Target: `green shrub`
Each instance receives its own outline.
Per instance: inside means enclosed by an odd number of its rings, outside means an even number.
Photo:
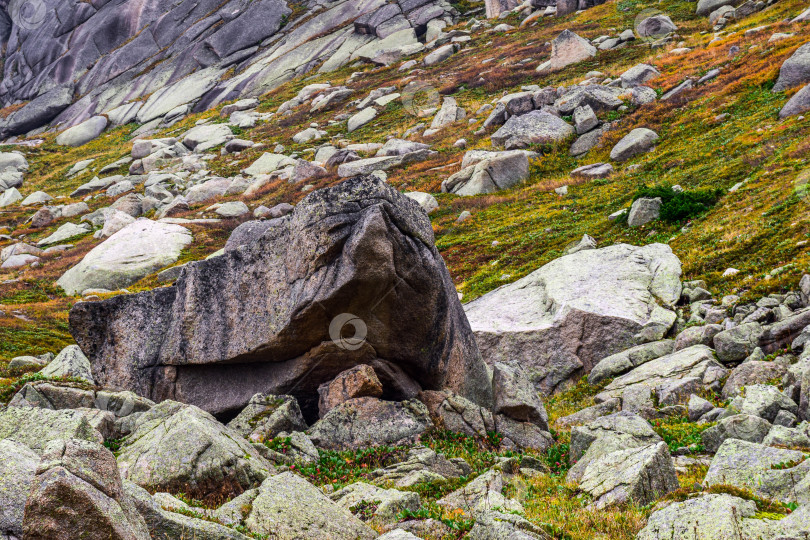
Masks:
[[[706,189],[691,191],[673,191],[670,186],[657,186],[650,188],[643,186],[635,194],[634,201],[640,198],[662,198],[662,203],[660,219],[673,223],[685,221],[696,217],[710,209],[719,199],[723,192],[719,189]]]

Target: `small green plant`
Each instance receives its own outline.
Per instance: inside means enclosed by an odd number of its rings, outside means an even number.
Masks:
[[[549,467],[552,475],[565,475],[570,468],[569,455],[570,446],[569,443],[559,443],[548,448],[544,457],[546,463]]]
[[[782,462],[772,465],[771,468],[773,470],[784,470],[793,468],[804,462],[806,458],[803,456],[802,458],[790,461]]]
[[[702,432],[714,425],[714,423],[697,424],[689,422],[687,418],[683,417],[673,417],[671,418],[654,420],[652,423],[654,431],[659,434],[672,452],[682,447],[694,447],[695,451],[699,452],[703,451],[703,446],[701,436]]]

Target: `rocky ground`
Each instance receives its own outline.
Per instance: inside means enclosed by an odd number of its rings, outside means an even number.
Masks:
[[[339,0],[335,2],[53,2],[0,6],[3,76],[0,91],[0,412],[0,539],[448,539],[809,539],[810,523],[810,269],[807,184],[810,179],[810,11],[802,1],[665,0],[649,6],[633,0],[443,2]]]

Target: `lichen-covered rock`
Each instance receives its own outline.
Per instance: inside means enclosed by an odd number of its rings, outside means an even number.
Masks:
[[[740,394],[744,387],[751,385],[767,383],[769,381],[783,377],[787,371],[787,367],[781,363],[752,360],[744,363],[732,369],[723,387],[721,396],[725,399],[733,398]]]
[[[40,457],[25,445],[8,439],[2,439],[0,443],[0,538],[22,538],[23,532],[23,519],[26,501],[33,483]]]
[[[377,534],[348,511],[329,499],[317,488],[302,478],[290,472],[286,472],[266,479],[260,487],[258,496],[254,500],[246,524],[251,531],[260,534],[272,535],[279,540],[296,540],[301,538],[302,531],[306,531],[306,536],[314,538],[330,538],[336,540],[359,540],[376,538]]]
[[[497,362],[493,367],[493,391],[494,403],[493,412],[521,422],[529,422],[536,425],[544,431],[548,431],[548,416],[544,406],[536,390],[522,369]]]
[[[626,503],[631,501],[643,506],[679,488],[679,484],[668,447],[663,441],[652,445],[615,451],[604,455],[591,461],[583,472],[579,487],[594,497],[592,507],[599,509],[609,506]]]
[[[461,488],[445,496],[437,501],[438,505],[448,511],[462,511],[465,515],[476,516],[493,508],[500,508],[507,512],[512,511],[522,512],[523,508],[518,501],[504,497],[503,492],[505,483],[503,473],[493,469],[482,474]]]
[[[91,409],[63,410],[53,410],[30,407],[8,407],[0,411],[0,439],[7,439],[24,444],[40,455],[50,441],[65,439],[82,439],[101,443],[105,440],[103,434],[111,431],[114,417],[112,413]]]
[[[726,540],[732,538],[762,539],[771,538],[767,524],[762,520],[753,518],[757,512],[756,503],[726,494],[708,494],[681,502],[671,504],[653,513],[648,520],[646,527],[637,535],[637,540]]]
[[[332,409],[309,429],[309,436],[318,447],[336,450],[355,449],[373,445],[388,445],[392,446],[413,442],[431,425],[430,417],[427,409],[420,401],[391,402],[369,397],[351,399]]]
[[[798,405],[782,393],[775,386],[760,384],[746,386],[744,391],[745,395],[740,405],[740,413],[757,416],[773,423],[778,413],[783,410],[791,413],[795,415],[798,411]]]
[[[258,441],[268,440],[273,438],[283,431],[305,431],[307,427],[297,402],[294,397],[285,395],[281,396],[256,394],[251,399],[247,406],[232,420],[226,426],[240,433],[245,437],[251,440]]]
[[[701,439],[703,444],[707,451],[714,452],[728,439],[735,439],[757,443],[761,442],[771,429],[771,425],[768,421],[758,417],[746,414],[738,414],[721,419],[716,425],[704,431],[701,435]]]
[[[639,416],[628,412],[621,412],[599,418],[585,425],[572,428],[569,455],[569,459],[572,466],[566,478],[570,481],[578,483],[590,463],[603,456],[616,451],[653,445],[661,441],[661,437],[654,431],[649,423]]]
[[[106,387],[131,390],[156,401],[174,398],[217,414],[240,411],[255,393],[295,396],[307,420],[317,416],[318,387],[341,372],[362,362],[373,366],[382,383],[395,399],[408,399],[421,389],[449,388],[488,408],[492,401],[488,376],[452,281],[435,246],[431,222],[419,205],[376,177],[355,178],[309,194],[291,214],[267,229],[257,240],[210,259],[187,265],[174,286],[133,295],[121,295],[99,302],[79,302],[71,309],[70,324],[76,341],[91,361],[96,382]]]
[[[390,489],[385,489],[363,482],[355,482],[333,493],[329,497],[340,506],[356,513],[366,504],[371,508],[373,516],[384,522],[396,522],[399,514],[407,510],[413,512],[419,510],[421,503],[420,497],[417,493]]]
[[[708,486],[723,484],[749,490],[763,498],[787,503],[810,504],[810,481],[806,480],[810,472],[810,463],[800,451],[776,448],[736,439],[728,439],[717,450],[703,483]]]
[[[90,362],[77,345],[70,345],[64,349],[44,368],[40,372],[43,376],[50,377],[78,378],[84,380],[93,385],[94,383]]]
[[[714,344],[718,359],[722,362],[736,362],[744,359],[752,353],[759,345],[759,340],[764,331],[760,324],[755,322],[743,323],[733,328],[721,332],[714,337]]]
[[[83,440],[72,439],[53,441],[45,448],[26,504],[23,524],[24,538],[35,540],[72,540],[83,537],[89,540],[151,540],[146,524],[133,502],[124,492],[114,455],[109,450],[97,443]]]
[[[466,312],[484,358],[491,366],[496,362],[521,366],[541,393],[549,394],[588,372],[603,358],[642,343],[661,339],[675,321],[675,315],[671,308],[680,298],[680,264],[667,245],[653,244],[638,248],[623,243],[604,248],[580,251],[557,259],[517,281],[489,293],[465,305]]]
[[[716,389],[728,371],[714,359],[713,351],[704,345],[696,345],[650,361],[615,379],[597,396],[597,401],[603,401],[607,399],[619,397],[628,389],[635,387],[646,387],[661,396],[680,385],[683,381],[693,379],[699,382],[700,386]]]
[[[175,540],[188,538],[195,540],[249,540],[248,536],[243,535],[235,530],[211,521],[196,518],[163,509],[145,489],[129,481],[123,480],[123,489],[145,521],[152,540]],[[221,519],[221,514],[216,513],[215,517]],[[239,497],[232,500],[237,501]]]
[[[164,491],[183,492],[197,498],[214,500],[220,497],[237,495],[259,484],[274,470],[239,433],[227,428],[218,422],[209,414],[193,406],[165,400],[138,418],[134,431],[125,441],[120,450],[118,461],[123,477],[145,488]]]
[[[636,346],[604,358],[593,368],[588,376],[589,384],[596,385],[606,380],[625,373],[640,365],[672,353],[674,349],[674,340],[661,340]]]

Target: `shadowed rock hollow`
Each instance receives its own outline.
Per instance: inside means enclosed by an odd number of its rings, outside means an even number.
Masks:
[[[492,403],[491,390],[484,364],[442,258],[436,250],[430,221],[418,204],[373,177],[357,177],[332,188],[311,193],[288,217],[267,222],[264,232],[234,236],[223,256],[190,264],[174,286],[97,302],[75,304],[70,314],[71,333],[90,359],[97,382],[105,386],[131,390],[156,400],[173,399],[193,404],[215,414],[229,413],[243,407],[255,393],[292,394],[298,398],[306,415],[312,417],[317,412],[318,386],[356,364],[372,364],[382,381],[385,399],[413,398],[419,390],[449,389],[486,407]],[[363,343],[348,339],[364,329],[367,335]]]

